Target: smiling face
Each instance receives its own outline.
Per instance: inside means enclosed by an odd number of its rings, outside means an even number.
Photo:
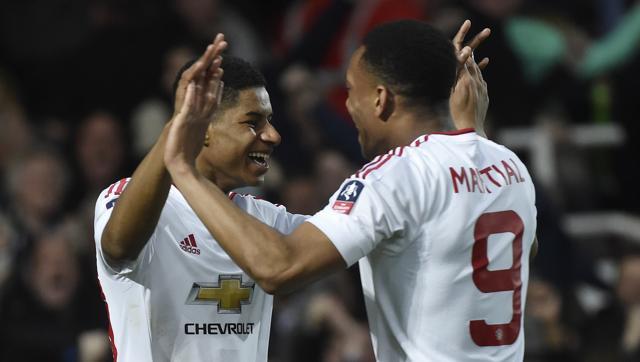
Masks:
[[[346,84],[348,92],[348,97],[346,101],[346,107],[358,131],[358,140],[360,144],[362,155],[369,160],[381,153],[385,152],[388,148],[385,144],[385,123],[378,116],[375,105],[379,104],[378,89],[378,84],[373,74],[367,71],[362,62],[362,56],[364,52],[364,47],[360,47],[352,56],[350,62],[346,75]]]
[[[244,186],[254,186],[261,183],[269,167],[269,159],[274,147],[280,143],[280,136],[271,123],[272,109],[268,93],[264,87],[254,87],[240,91],[235,102],[218,111],[207,132],[209,137],[209,145],[203,148],[198,158],[198,167],[205,176],[216,183],[221,189],[225,191]]]

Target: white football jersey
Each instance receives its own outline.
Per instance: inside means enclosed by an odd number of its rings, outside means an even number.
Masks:
[[[156,361],[267,361],[267,356],[273,297],[267,294],[236,265],[211,235],[178,190],[172,186],[155,230],[136,260],[119,264],[107,260],[101,249],[101,235],[117,200],[128,180],[124,179],[103,191],[97,200],[95,212],[95,233],[98,277],[107,303],[110,322],[110,335],[113,351],[118,361],[133,362]],[[248,196],[229,194],[234,203],[246,212],[283,233],[289,233],[305,220],[304,216],[290,214],[282,207]]]
[[[534,186],[525,166],[511,150],[477,135],[472,129],[455,132],[423,135],[407,146],[377,157],[345,182],[325,208],[308,220],[327,235],[350,266],[358,260],[374,349],[378,361],[522,361],[524,352],[523,315],[529,272],[529,256],[536,230],[536,215]]]

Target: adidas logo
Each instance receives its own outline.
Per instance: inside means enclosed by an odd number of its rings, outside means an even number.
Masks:
[[[189,234],[189,235],[179,242],[180,247],[183,251],[197,255],[200,255],[200,250],[197,246],[195,238],[193,234]]]

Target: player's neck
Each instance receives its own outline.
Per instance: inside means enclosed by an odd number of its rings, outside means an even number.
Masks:
[[[207,179],[213,183],[225,193],[227,193],[236,188],[243,185],[236,185],[234,180],[228,177],[223,173],[219,172],[218,169],[205,160],[201,155],[196,158],[196,167],[197,171]]]
[[[406,112],[407,113],[396,114],[390,125],[392,125],[389,134],[389,143],[390,149],[397,147],[406,146],[420,136],[426,134],[443,131],[441,121],[434,116],[422,114],[418,115],[418,114]]]

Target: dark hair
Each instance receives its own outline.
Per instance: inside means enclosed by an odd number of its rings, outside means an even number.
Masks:
[[[429,25],[423,22],[412,20],[401,20],[380,25],[369,32],[363,40],[364,52],[362,58],[366,68],[388,86],[394,92],[407,98],[409,106],[427,106],[431,108],[447,104],[455,80],[457,61],[453,45],[445,35]]]
[[[266,87],[266,81],[263,75],[253,66],[249,62],[237,57],[229,55],[223,55],[222,67],[224,71],[222,80],[224,81],[224,88],[221,103],[221,109],[234,104],[237,101],[240,91],[250,88],[259,87]],[[179,71],[174,82],[173,86],[174,98],[181,75],[185,71],[198,60],[194,58],[183,65]]]

